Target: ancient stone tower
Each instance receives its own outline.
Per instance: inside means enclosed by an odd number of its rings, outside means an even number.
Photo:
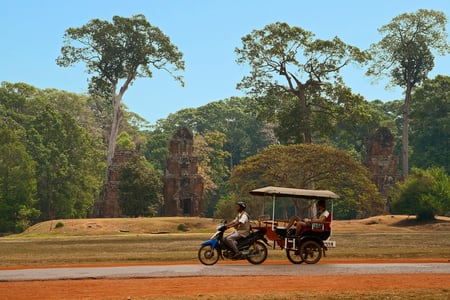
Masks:
[[[394,137],[388,128],[384,127],[381,127],[372,135],[369,138],[367,146],[367,155],[364,163],[371,172],[372,176],[372,181],[377,187],[382,197],[387,199],[396,182],[401,179],[398,169],[398,156],[393,155]]]
[[[129,160],[133,153],[133,151],[125,150],[116,150],[113,158],[112,165],[109,167],[108,172],[109,182],[103,186],[102,195],[95,201],[94,205],[93,216],[101,218],[109,218],[120,217],[121,214],[119,200],[119,187],[120,171],[121,165]]]
[[[167,165],[164,176],[164,216],[200,216],[202,212],[201,207],[203,192],[203,182],[202,178],[198,173],[198,162],[197,158],[193,153],[193,135],[186,127],[181,127],[177,129],[170,142],[169,149],[169,156],[167,160]]]

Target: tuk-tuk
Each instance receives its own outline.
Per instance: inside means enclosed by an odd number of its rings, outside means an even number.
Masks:
[[[262,215],[258,218],[257,225],[252,227],[256,229],[265,229],[267,238],[274,241],[274,249],[277,244],[281,249],[285,249],[288,260],[295,264],[300,264],[304,262],[308,264],[315,264],[325,255],[326,251],[330,248],[336,247],[336,242],[331,240],[331,225],[333,218],[333,202],[340,197],[333,192],[326,190],[314,190],[290,188],[271,186],[251,190],[250,195],[271,197],[272,201],[272,216],[271,218],[266,215]],[[275,211],[276,199],[282,197],[300,199],[307,201],[312,205],[317,200],[323,199],[331,203],[328,217],[324,223],[312,223],[310,227],[303,229],[299,236],[294,236],[285,229],[289,221],[288,219],[275,219]]]

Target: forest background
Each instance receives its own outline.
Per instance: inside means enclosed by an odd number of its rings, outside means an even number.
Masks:
[[[123,116],[115,149],[133,150],[134,157],[122,167],[121,200],[124,216],[159,216],[162,208],[162,178],[168,153],[168,143],[178,126],[185,126],[193,132],[196,154],[199,159],[199,171],[205,181],[203,211],[204,216],[226,216],[232,213],[232,205],[237,198],[244,198],[251,184],[254,188],[271,182],[277,185],[308,187],[307,176],[318,170],[327,170],[325,175],[314,180],[317,188],[328,188],[337,192],[343,199],[336,207],[336,218],[355,218],[383,213],[387,199],[381,199],[362,164],[366,155],[368,137],[381,127],[387,127],[393,134],[396,142],[394,153],[401,156],[404,110],[404,99],[385,102],[381,99],[370,101],[350,90],[341,79],[327,86],[328,93],[322,94],[310,90],[310,99],[323,108],[314,110],[308,118],[309,133],[305,134],[301,107],[287,95],[274,97],[274,89],[267,90],[263,96],[249,92],[247,96],[230,98],[212,102],[200,107],[182,109],[151,125],[139,115],[130,111],[122,104]],[[53,89],[40,89],[24,83],[1,82],[0,94],[0,233],[18,232],[37,222],[46,220],[89,217],[104,182],[106,151],[111,128],[113,107],[108,99],[98,94],[79,94]],[[449,142],[450,77],[442,74],[432,78],[423,78],[412,91],[409,119],[409,161],[411,176],[399,189],[397,213],[418,214],[416,205],[429,205],[426,212],[445,214],[450,210],[449,184],[450,158]],[[244,89],[254,88],[244,78],[240,86]],[[297,170],[294,166],[299,163],[310,168]],[[242,62],[250,59],[237,50]],[[415,205],[412,199],[420,195]],[[400,201],[406,195],[407,201]],[[311,140],[305,141],[307,134]]]

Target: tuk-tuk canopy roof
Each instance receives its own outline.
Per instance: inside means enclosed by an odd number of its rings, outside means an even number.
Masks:
[[[337,199],[340,197],[333,192],[326,190],[315,190],[301,189],[281,187],[267,186],[250,191],[250,194],[260,196],[264,196],[287,197],[301,198],[314,199],[321,199],[319,198],[328,199]]]

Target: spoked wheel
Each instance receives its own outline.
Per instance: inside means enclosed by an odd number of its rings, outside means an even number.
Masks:
[[[268,255],[268,251],[266,245],[260,241],[256,241],[254,244],[249,247],[249,253],[247,259],[250,263],[255,264],[259,264],[263,263],[266,259]]]
[[[207,265],[213,265],[218,262],[219,257],[219,253],[217,248],[213,249],[210,245],[202,245],[198,251],[198,258],[202,264]]]
[[[286,254],[289,261],[294,264],[301,264],[303,261],[302,257],[300,254],[300,250],[298,249],[286,249]]]
[[[322,248],[320,244],[315,241],[310,240],[303,243],[300,248],[300,255],[303,261],[307,263],[308,264],[314,264],[318,262],[321,259],[322,255]]]

